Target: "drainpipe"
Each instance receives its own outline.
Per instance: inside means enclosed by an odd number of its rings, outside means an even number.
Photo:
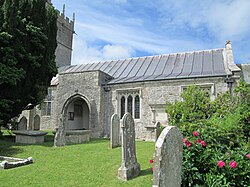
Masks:
[[[110,87],[106,86],[104,86],[105,96],[105,101],[106,105],[104,105],[105,109],[104,108],[105,112],[104,110],[105,114],[104,114],[105,116],[105,124],[104,135],[105,137],[109,137],[109,105],[110,105],[109,101],[109,97]]]

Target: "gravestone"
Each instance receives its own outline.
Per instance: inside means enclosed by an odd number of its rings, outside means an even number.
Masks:
[[[181,185],[181,171],[182,161],[183,149],[182,136],[178,128],[173,126],[166,126],[160,135],[156,143],[155,147],[154,164],[153,183],[153,187],[180,187]]]
[[[161,124],[160,122],[156,122],[155,125],[155,140],[156,142],[159,136],[160,136],[161,130],[160,128]]]
[[[132,114],[127,113],[123,116],[121,125],[122,133],[122,161],[121,166],[118,170],[118,178],[122,180],[126,181],[134,177],[139,175],[140,171],[140,165],[137,161],[136,155],[135,136],[135,130],[134,121],[131,115]]]
[[[39,115],[36,115],[34,118],[34,130],[40,130],[40,119]]]
[[[27,121],[26,117],[23,116],[20,120],[18,126],[18,128],[16,129],[21,130],[27,130]]]
[[[63,115],[62,114],[59,121],[59,126],[60,127],[56,128],[56,132],[54,140],[54,145],[55,147],[60,146],[65,146],[66,142],[66,140],[65,135],[66,137],[65,128],[65,123],[64,125],[66,117]]]
[[[111,128],[110,128],[111,130],[110,135],[111,135],[110,140],[110,144],[111,148],[119,147],[121,145],[120,140],[120,120],[118,115],[117,114],[113,114],[111,117]]]

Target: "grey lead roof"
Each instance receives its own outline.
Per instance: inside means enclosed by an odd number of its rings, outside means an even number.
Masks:
[[[103,72],[113,77],[107,84],[116,84],[121,83],[136,82],[156,80],[173,79],[182,78],[203,77],[216,76],[227,75],[226,71],[226,67],[224,65],[225,58],[222,56],[225,49],[216,49],[210,50],[181,53],[167,54],[162,55],[132,58],[121,60],[115,60],[96,63],[85,64],[79,65],[75,65],[67,66],[59,68],[59,74],[72,73],[98,70]]]

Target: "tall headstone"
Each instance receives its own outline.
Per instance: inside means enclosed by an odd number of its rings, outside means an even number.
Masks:
[[[66,117],[63,115],[61,115],[60,120],[59,126],[56,130],[56,132],[54,140],[54,145],[55,147],[64,146],[66,145],[66,140],[65,135],[66,137],[65,128],[65,123],[64,125]]]
[[[156,122],[155,125],[155,140],[156,142],[159,136],[160,136],[161,130],[160,128],[161,124],[160,122]]]
[[[118,178],[122,180],[126,181],[134,177],[139,175],[140,171],[140,165],[137,161],[136,155],[135,136],[135,128],[134,121],[131,115],[132,114],[127,113],[123,116],[122,121],[121,127],[122,133],[122,161],[121,166],[118,170]]]
[[[153,187],[180,187],[181,185],[181,172],[182,160],[183,152],[182,135],[178,128],[173,126],[168,126],[163,130],[158,139],[155,146],[154,168],[153,179]]]
[[[111,129],[110,136],[111,134],[110,140],[110,144],[111,148],[119,147],[121,145],[120,140],[120,120],[118,115],[117,114],[113,114],[111,117],[111,126],[110,131]]]

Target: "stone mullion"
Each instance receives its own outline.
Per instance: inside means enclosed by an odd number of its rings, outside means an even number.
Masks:
[[[132,96],[132,116],[135,120],[135,95],[134,94],[130,95]]]

